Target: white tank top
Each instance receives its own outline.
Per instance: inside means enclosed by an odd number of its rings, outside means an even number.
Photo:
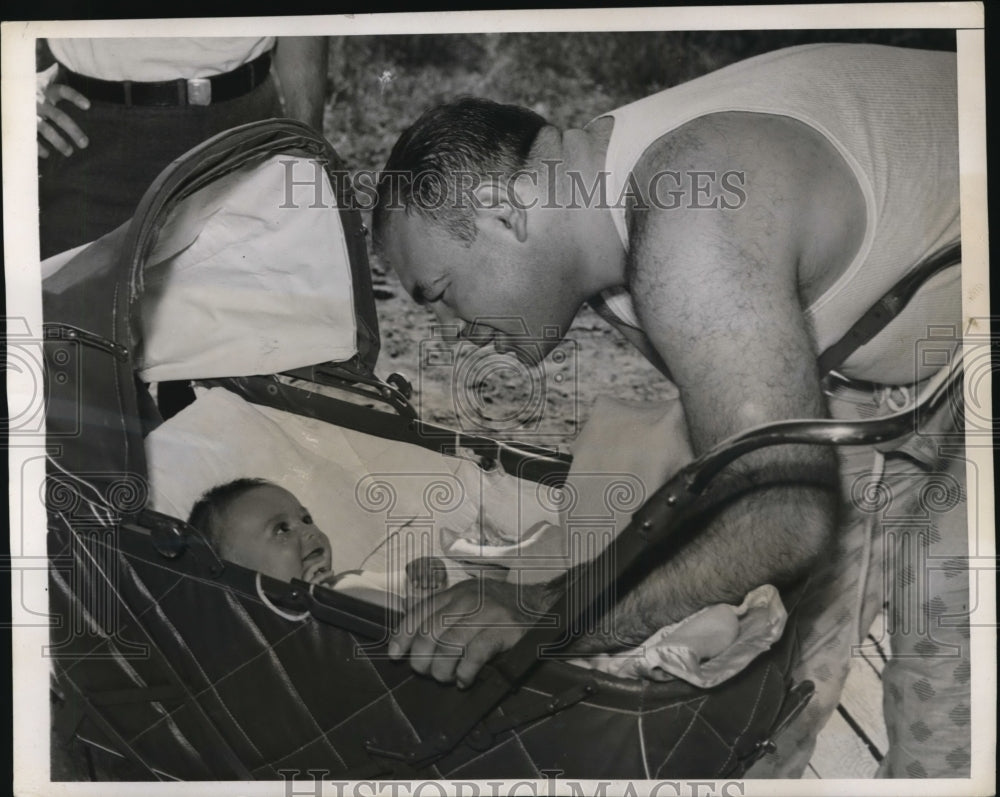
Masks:
[[[821,44],[786,48],[746,60],[645,98],[609,113],[615,122],[606,154],[608,197],[621,196],[627,178],[647,148],[661,136],[698,117],[717,112],[738,111],[781,115],[801,121],[823,134],[849,164],[865,197],[867,220],[863,244],[842,276],[805,310],[820,352],[833,343],[873,304],[923,258],[960,238],[956,58],[952,53],[869,45]],[[914,341],[928,336],[929,326],[961,325],[960,269],[952,268],[931,279],[899,317],[838,369],[847,375],[885,383],[907,383],[923,376],[915,364]],[[602,294],[606,306],[621,321],[640,328],[629,295],[619,290]],[[610,209],[623,244],[629,248],[624,206]]]

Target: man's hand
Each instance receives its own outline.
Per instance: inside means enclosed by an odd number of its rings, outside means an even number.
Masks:
[[[465,688],[471,684],[484,664],[496,655],[512,647],[538,619],[540,607],[547,604],[548,591],[544,585],[518,586],[486,579],[469,579],[430,596],[412,607],[391,638],[388,649],[390,657],[398,659],[408,655],[415,672],[432,676],[441,683],[456,681],[459,688]]]
[[[70,116],[56,106],[59,101],[68,100],[82,110],[90,109],[90,101],[76,90],[63,84],[51,84],[44,89],[44,99],[36,104],[37,124],[38,135],[64,156],[69,158],[75,151],[72,144],[78,149],[86,148],[89,142],[87,136]],[[38,156],[45,159],[49,156],[49,150],[39,141]]]

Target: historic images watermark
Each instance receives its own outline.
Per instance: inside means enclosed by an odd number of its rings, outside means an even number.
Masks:
[[[51,395],[54,386],[68,386],[72,393],[59,402],[59,429],[48,428],[48,437],[74,437],[80,434],[81,427],[79,391],[79,354],[76,341],[58,338],[57,331],[48,336],[49,346],[46,351],[46,337],[34,333],[25,317],[17,316],[4,318],[7,331],[4,372],[13,372],[25,389],[11,392],[7,415],[0,424],[3,431],[10,437],[22,438],[39,435],[44,427],[46,408],[52,408],[53,403]]]
[[[432,335],[420,341],[416,398],[418,413],[426,417],[421,401],[430,391],[450,397],[458,429],[469,434],[512,435],[519,439],[531,438],[536,442],[556,442],[564,435],[567,424],[577,426],[580,414],[578,354],[577,343],[569,338],[560,339],[558,327],[546,327],[540,336],[532,336],[521,317],[481,317],[463,327],[442,324],[434,328]],[[452,432],[427,426],[421,433],[428,437],[451,436]],[[515,330],[509,334],[498,330]]]
[[[562,780],[560,770],[540,770],[544,780],[431,781],[322,780],[330,773],[322,770],[309,770],[306,774],[296,770],[278,770],[284,781],[284,797],[373,797],[378,794],[395,797],[541,797],[594,795],[600,797],[648,795],[646,797],[744,797],[745,785],[742,781],[694,780],[627,781]],[[301,776],[305,774],[311,777],[308,781]]]
[[[535,482],[496,463],[491,469],[467,469],[455,475],[438,472],[388,472],[368,474],[356,484],[355,497],[360,507],[384,523],[384,539],[379,554],[384,560],[388,591],[411,600],[435,602],[435,592],[466,580],[477,588],[480,602],[486,599],[489,581],[498,580],[512,585],[523,619],[504,621],[499,625],[529,629],[537,623],[554,624],[557,615],[533,606],[528,594],[540,583],[550,583],[572,566],[596,560],[597,564],[567,585],[566,627],[559,639],[539,647],[537,656],[546,659],[573,659],[579,655],[559,648],[579,636],[598,634],[634,656],[641,656],[645,649],[615,627],[614,596],[598,586],[612,582],[618,565],[612,548],[608,557],[600,558],[631,515],[641,507],[654,487],[634,474],[622,472],[574,472],[572,482],[548,477]],[[440,560],[441,582],[432,585],[413,583],[412,562],[448,556],[449,565]],[[397,631],[434,635],[428,616],[405,614],[398,619]],[[444,620],[444,628],[489,628],[497,625],[470,614],[451,613]],[[391,636],[388,628],[379,640],[358,646],[368,659],[387,657],[382,648]],[[456,449],[457,456],[471,456],[473,452]],[[404,497],[419,495],[418,505]]]
[[[483,197],[483,188],[502,188],[510,201],[522,210],[534,209],[731,210],[742,209],[748,198],[746,173],[741,170],[661,170],[644,179],[630,173],[620,186],[611,173],[602,170],[590,176],[577,171],[559,171],[560,161],[541,160],[542,169],[525,169],[510,175],[499,172],[454,171],[446,175],[431,171],[416,172],[363,170],[326,175],[320,162],[307,163],[297,159],[280,160],[284,168],[284,192],[280,208],[287,209],[338,207],[337,197],[346,197],[352,209],[371,211],[378,204],[380,192],[388,210],[404,208],[398,199],[402,187],[407,186],[416,211],[428,213],[448,209],[459,211],[481,208],[488,204]],[[529,198],[522,197],[523,187],[532,188]]]

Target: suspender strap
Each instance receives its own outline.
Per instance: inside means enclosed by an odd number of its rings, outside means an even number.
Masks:
[[[621,320],[607,305],[602,297],[598,295],[587,302],[595,312],[605,321],[615,328],[659,371],[668,379],[672,379],[669,370],[656,350],[643,331]]]
[[[818,361],[821,377],[842,365],[854,352],[873,338],[897,316],[925,282],[940,271],[961,262],[961,243],[955,242],[930,255],[913,269],[858,320],[840,339],[830,346],[819,356]],[[620,331],[662,373],[670,379],[669,371],[642,331],[621,321],[605,303],[600,296],[590,299],[589,304],[602,318]]]
[[[825,350],[818,359],[818,365],[822,376],[842,365],[855,351],[868,342],[887,326],[890,321],[897,316],[925,282],[940,271],[961,262],[961,244],[956,242],[932,254],[914,268],[857,321],[840,339]]]

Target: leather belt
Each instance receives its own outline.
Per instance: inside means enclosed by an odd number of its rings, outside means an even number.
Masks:
[[[224,74],[201,78],[181,79],[157,82],[121,81],[110,81],[91,77],[73,72],[60,65],[58,81],[75,89],[91,100],[134,106],[174,107],[181,106],[204,106],[237,98],[249,92],[261,84],[269,76],[271,63],[271,52],[266,52],[252,61]]]

